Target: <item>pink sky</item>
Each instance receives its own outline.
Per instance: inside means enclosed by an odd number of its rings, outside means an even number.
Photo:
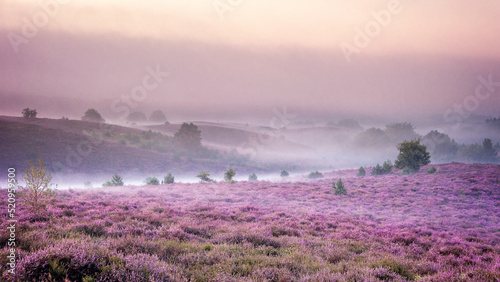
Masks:
[[[84,100],[102,102],[101,107],[109,109],[109,101],[129,91],[145,76],[145,67],[158,65],[171,75],[141,102],[145,105],[158,105],[162,107],[211,108],[222,111],[227,108],[250,112],[253,107],[279,107],[286,105],[316,112],[369,113],[432,113],[439,114],[473,94],[478,82],[477,75],[493,75],[500,82],[500,2],[494,0],[477,2],[461,0],[426,1],[397,1],[251,0],[233,1],[234,6],[227,6],[230,1],[116,1],[47,1],[57,5],[46,11],[37,1],[4,1],[0,2],[0,62],[0,93],[73,97]],[[390,15],[374,32],[366,46],[356,46],[357,30],[365,30],[375,23],[376,15]],[[481,104],[479,110],[490,115],[499,114],[500,99],[494,95]],[[28,38],[23,33],[27,20],[31,23],[49,13],[47,22]],[[347,44],[357,49],[347,60],[342,47]],[[217,12],[214,5],[225,10]]]

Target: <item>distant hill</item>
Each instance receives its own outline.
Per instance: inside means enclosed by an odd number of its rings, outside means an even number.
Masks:
[[[200,159],[167,153],[158,152],[148,148],[141,148],[143,139],[147,132],[139,129],[112,125],[73,120],[39,118],[30,120],[19,117],[0,116],[0,169],[6,172],[9,167],[14,167],[19,171],[27,167],[27,161],[36,159],[39,155],[54,173],[72,173],[109,175],[116,172],[121,173],[140,173],[169,172],[187,174],[194,174],[202,170],[207,170],[213,173],[221,173],[227,169],[230,164],[226,159]],[[239,171],[259,171],[259,168],[240,166]],[[139,140],[137,144],[124,140],[129,137],[134,137]]]

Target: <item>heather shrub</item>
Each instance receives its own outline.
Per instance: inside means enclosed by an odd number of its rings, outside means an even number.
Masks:
[[[365,169],[366,168],[360,167],[358,171],[357,176],[361,177],[366,175],[366,173]]]
[[[24,203],[28,210],[30,212],[36,216],[44,216],[47,211],[47,207],[52,201],[55,195],[52,189],[53,185],[51,183],[52,175],[45,165],[41,158],[38,158],[35,165],[30,161],[28,162],[30,167],[26,169],[24,174],[22,177],[26,185],[21,189],[22,196]]]
[[[255,173],[251,173],[253,174],[250,174],[248,180],[251,181],[257,181],[258,179],[257,175]]]
[[[324,177],[322,173],[318,171],[313,172],[309,173],[308,178],[311,179],[315,179],[322,178]]]
[[[111,180],[106,180],[106,182],[102,185],[103,187],[112,186],[123,186],[124,184],[122,177],[115,173],[112,178]]]
[[[410,266],[397,261],[395,259],[389,258],[385,258],[381,260],[372,264],[372,268],[388,268],[390,271],[395,273],[410,280],[414,280],[414,276],[412,273],[411,268]]]
[[[168,175],[164,177],[164,179],[162,183],[165,184],[173,184],[174,182],[174,176],[170,173],[168,173]]]
[[[347,195],[347,192],[341,179],[340,178],[337,182],[337,184],[336,186],[334,181],[332,184],[332,188],[334,189],[335,193],[335,195]]]
[[[197,176],[199,179],[200,177],[200,183],[203,183],[214,182],[216,181],[210,178],[210,173],[206,171],[201,171]]]
[[[235,180],[234,182],[233,178],[236,174],[237,173],[233,170],[235,169],[229,168],[228,171],[225,172],[224,176],[224,180],[229,183],[235,183]]]
[[[432,167],[428,168],[427,173],[430,174],[434,174],[437,170],[433,165]]]
[[[145,183],[148,185],[159,185],[160,183],[160,181],[155,177],[148,177],[147,179],[146,177]]]
[[[419,138],[411,141],[405,141],[399,144],[397,147],[400,152],[395,163],[396,168],[407,170],[411,172],[417,172],[420,168],[421,165],[426,165],[430,163],[430,156],[425,145],[421,145]]]
[[[285,178],[289,176],[289,174],[286,170],[282,170],[280,173],[280,176],[283,178]]]

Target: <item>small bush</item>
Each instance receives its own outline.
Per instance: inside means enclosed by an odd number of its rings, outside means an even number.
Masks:
[[[229,168],[228,171],[225,172],[224,176],[224,180],[229,183],[234,183],[233,177],[237,174],[236,173],[234,170],[235,169]]]
[[[163,184],[173,184],[174,182],[174,178],[172,174],[170,173],[168,173],[168,175],[164,177]]]
[[[332,187],[335,191],[335,195],[347,195],[347,192],[341,179],[340,178],[337,182],[337,184],[336,186],[334,181],[332,184]]]
[[[210,173],[209,173],[206,171],[201,171],[197,176],[199,179],[200,177],[200,183],[205,183],[214,182],[216,181],[210,178]]]
[[[361,177],[366,175],[366,172],[364,168],[362,167],[360,167],[358,171],[357,176]]]
[[[283,170],[280,172],[280,176],[283,178],[284,178],[289,176],[289,173],[285,170]]]
[[[391,173],[393,168],[392,162],[388,160],[383,163],[383,167],[378,164],[374,167],[371,173],[371,175],[382,175]]]
[[[428,168],[427,173],[430,174],[434,174],[437,170],[433,165],[432,167]]]
[[[148,177],[147,179],[146,177],[145,183],[148,185],[159,185],[160,183],[160,181],[155,177]]]
[[[257,175],[255,173],[251,173],[253,174],[250,174],[248,180],[251,181],[257,181],[258,179]]]
[[[112,186],[123,186],[124,184],[122,177],[115,173],[113,176],[112,180],[108,180],[102,185],[103,187]]]
[[[52,201],[55,195],[51,181],[52,177],[50,172],[45,165],[41,158],[38,158],[35,165],[30,161],[27,163],[31,166],[26,169],[22,177],[26,185],[21,189],[24,202],[24,204],[33,215],[40,216],[44,216],[47,211],[47,207]]]
[[[322,173],[318,171],[314,171],[316,172],[311,172],[308,176],[309,179],[315,179],[322,178],[324,177]]]

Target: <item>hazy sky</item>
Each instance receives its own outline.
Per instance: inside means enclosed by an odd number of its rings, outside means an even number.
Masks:
[[[419,114],[431,113],[441,115],[458,103],[470,102],[479,83],[478,76],[491,77],[494,82],[500,80],[500,0],[473,1],[464,0],[421,1],[283,0],[178,0],[136,1],[100,0],[20,1],[0,0],[0,92],[3,97],[14,94],[54,96],[79,99],[106,112],[115,111],[126,102],[112,103],[142,85],[150,67],[170,74],[149,90],[144,98],[133,103],[139,108],[157,107],[162,109],[201,113],[210,112],[251,115],[254,110],[286,106],[316,113]],[[500,115],[500,87],[487,98],[480,100],[473,110],[489,115]]]

